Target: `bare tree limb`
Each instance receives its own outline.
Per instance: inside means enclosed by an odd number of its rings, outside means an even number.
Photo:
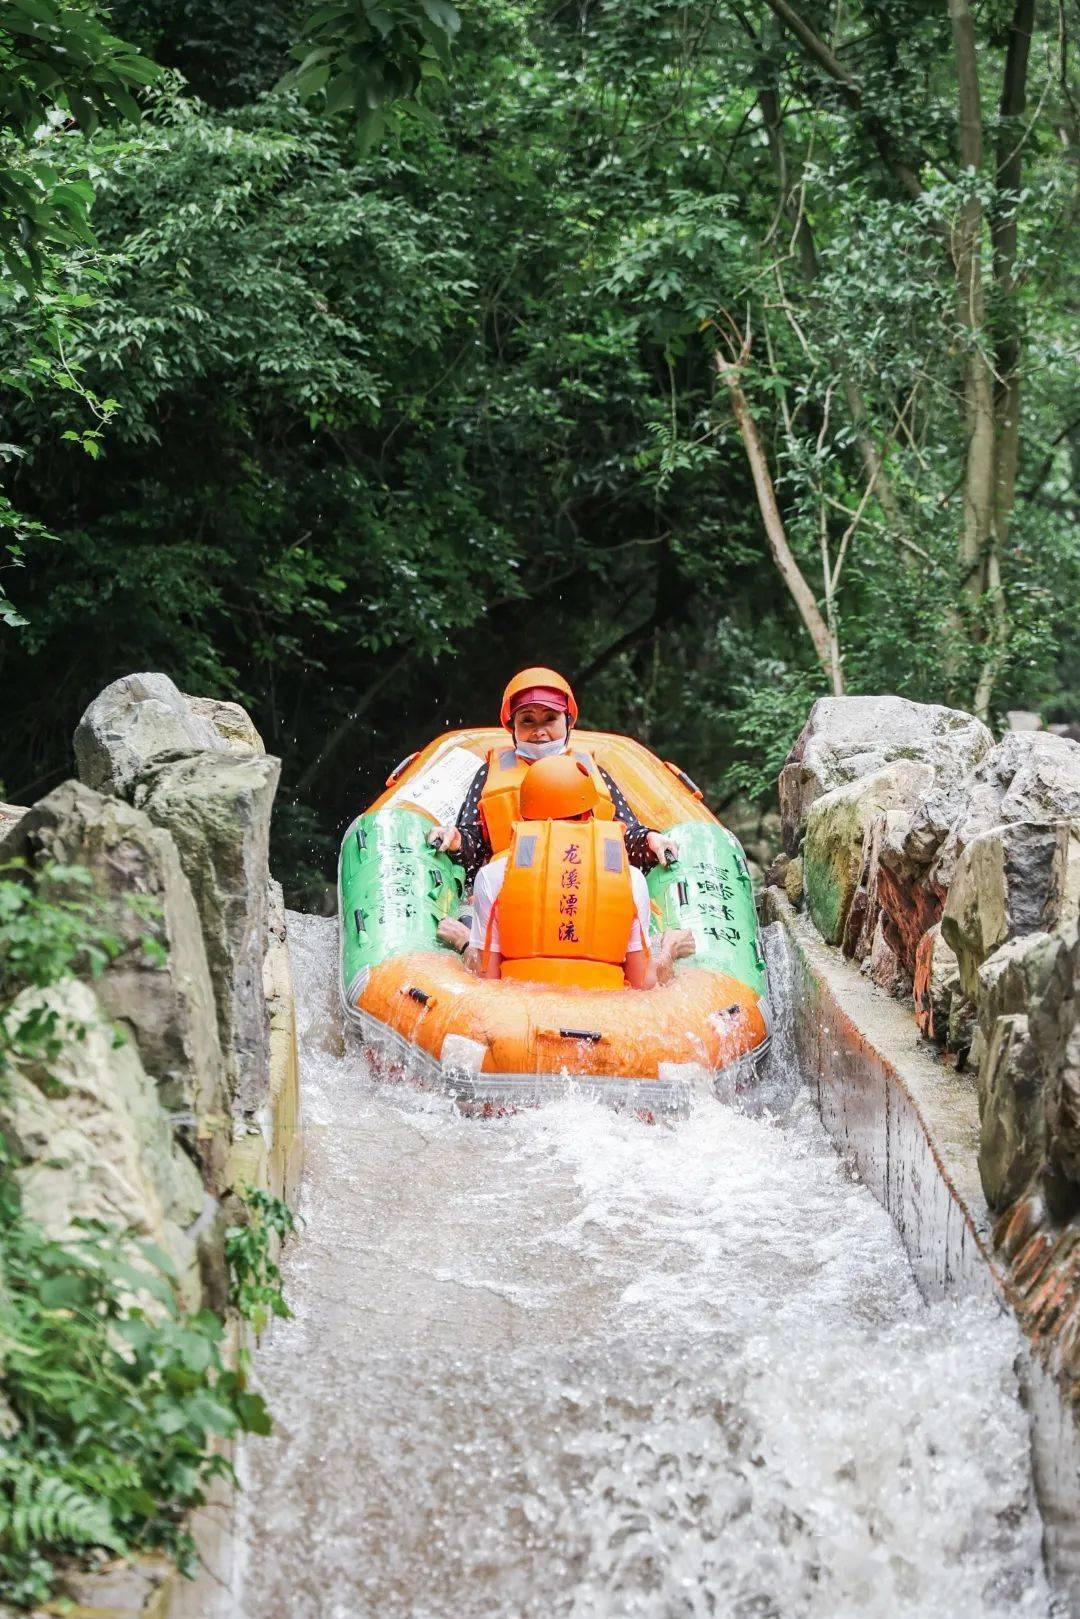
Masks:
[[[765,452],[741,382],[742,371],[749,356],[751,342],[749,324],[744,334],[740,331],[728,314],[721,317],[724,323],[711,322],[721,340],[713,356],[718,378],[727,389],[746,452],[771,554],[808,633],[821,666],[829,677],[836,695],[843,695],[842,673],[833,664],[828,626],[788,542]]]

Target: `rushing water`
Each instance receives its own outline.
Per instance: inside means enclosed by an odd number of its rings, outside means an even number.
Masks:
[[[333,920],[292,916],[308,1150],[300,1232],[283,1265],[295,1319],[276,1325],[257,1355],[258,1376],[276,1415],[277,1435],[243,1454],[242,1553],[230,1609],[240,1619],[890,1619],[1047,1614],[1038,1514],[1032,1499],[1026,1419],[1017,1398],[1015,1328],[986,1304],[923,1304],[890,1221],[833,1150],[804,1095],[781,1083],[783,1109],[756,1115],[706,1099],[679,1125],[654,1127],[574,1099],[491,1124],[462,1119],[447,1101],[370,1081],[356,1050],[342,1048],[335,1003]]]

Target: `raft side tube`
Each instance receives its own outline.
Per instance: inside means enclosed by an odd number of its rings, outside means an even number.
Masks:
[[[472,1111],[487,1113],[537,1107],[572,1096],[598,1102],[620,1111],[653,1114],[671,1119],[688,1117],[696,1096],[717,1093],[729,1101],[752,1080],[770,1045],[770,1038],[718,1071],[695,1065],[668,1064],[673,1072],[653,1080],[624,1075],[576,1076],[565,1072],[483,1073],[439,1059],[361,1007],[349,1003],[343,993],[342,1008],[347,1027],[355,1033],[380,1070],[393,1072],[423,1088],[443,1095]]]
[[[435,852],[426,842],[431,823],[419,810],[394,807],[362,813],[350,826],[341,845],[338,876],[339,921],[341,942],[341,987],[350,1000],[361,990],[373,967],[405,951],[439,949],[435,933],[440,920],[458,909],[463,887],[463,872],[448,856]]]
[[[679,846],[679,858],[668,866],[656,866],[648,875],[649,894],[660,914],[660,928],[690,928],[696,947],[692,965],[728,975],[754,988],[759,996],[768,998],[765,960],[761,950],[752,882],[741,846],[732,833],[717,823],[695,821],[676,823],[665,831]]]

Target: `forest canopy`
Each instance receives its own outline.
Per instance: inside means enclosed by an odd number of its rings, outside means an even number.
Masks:
[[[187,691],[238,698],[284,761],[277,868],[298,896],[324,882],[339,830],[399,759],[444,726],[490,720],[505,678],[524,662],[555,663],[579,688],[583,722],[634,732],[680,762],[719,804],[737,789],[763,795],[814,695],[888,690],[998,715],[1016,706],[1069,722],[1080,715],[1077,320],[1079,93],[1067,9],[1055,0],[860,0],[841,10],[814,0],[578,0],[392,1],[311,8],[284,0],[194,0],[186,5],[0,2],[0,214],[4,495],[0,507],[0,677],[6,697],[0,768],[3,796],[28,802],[68,773],[73,723],[102,684],[134,669],[164,669]]]

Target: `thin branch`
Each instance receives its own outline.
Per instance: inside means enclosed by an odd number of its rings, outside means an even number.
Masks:
[[[1080,428],[1080,416],[1071,421],[1051,440],[1048,451],[1031,484],[1018,497],[1025,500],[1034,500],[1053,467],[1056,451],[1060,444]]]
[[[884,164],[915,201],[923,196],[923,188],[916,173],[894,150],[892,138],[879,116],[867,108],[861,88],[833,52],[786,0],[764,0],[778,19],[797,37],[807,53],[839,87],[846,100],[861,116]]]
[[[813,593],[789,545],[766,456],[749,404],[741,384],[741,376],[750,352],[751,337],[749,323],[743,333],[725,310],[717,320],[709,322],[718,333],[719,345],[712,356],[718,377],[728,391],[750,466],[768,544],[775,564],[796,606],[823,669],[842,694],[842,681],[832,659],[830,633]]]
[[[868,481],[858,506],[842,536],[833,570],[830,586],[830,593],[835,594],[842,568],[850,542],[861,520],[867,504],[872,496],[881,463],[874,469]]]

